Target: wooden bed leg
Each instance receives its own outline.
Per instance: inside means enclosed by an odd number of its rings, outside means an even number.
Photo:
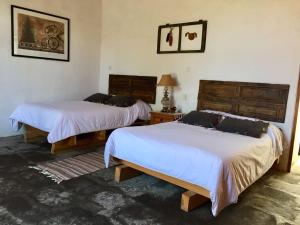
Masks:
[[[100,141],[104,141],[106,138],[106,131],[97,131],[99,132],[95,132],[95,138]]]
[[[26,124],[24,124],[24,142],[27,143],[31,142],[32,141],[36,141],[42,138],[43,137],[47,137],[48,133],[40,130],[36,128],[30,126]]]
[[[186,212],[189,212],[194,209],[200,206],[209,200],[208,198],[201,195],[195,193],[191,191],[187,191],[183,193],[181,199],[181,209]]]
[[[71,136],[73,137],[70,137],[66,139],[52,144],[51,151],[52,154],[56,154],[58,152],[62,150],[68,149],[73,147],[76,146],[77,142],[77,137],[75,136]]]
[[[120,166],[116,166],[115,171],[115,181],[118,182],[138,176],[142,174],[143,173],[139,171],[125,165],[118,165]]]

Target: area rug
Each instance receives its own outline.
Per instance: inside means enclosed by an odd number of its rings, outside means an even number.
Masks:
[[[103,156],[103,152],[102,151],[98,152],[95,152],[83,154],[68,158],[61,160],[40,163],[35,166],[29,166],[29,167],[37,170],[41,173],[52,179],[54,181],[59,184],[60,182],[94,172],[101,169],[105,168]],[[116,165],[116,162],[110,161],[110,166]]]

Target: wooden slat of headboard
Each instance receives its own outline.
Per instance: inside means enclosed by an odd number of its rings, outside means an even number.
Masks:
[[[208,109],[227,112],[234,114],[276,122],[284,122],[287,104],[289,89],[289,85],[275,84],[258,83],[240,82],[222,81],[200,80],[197,110]]]
[[[156,97],[156,93],[157,77],[153,76],[145,76],[123,75],[118,75],[110,74],[109,77],[109,94],[114,95],[118,95],[131,96],[137,99],[140,99],[148,103],[155,104]]]

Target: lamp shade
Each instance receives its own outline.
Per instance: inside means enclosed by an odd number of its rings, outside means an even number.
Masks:
[[[175,86],[177,85],[175,80],[174,80],[170,74],[163,74],[161,77],[160,82],[159,80],[158,86]]]

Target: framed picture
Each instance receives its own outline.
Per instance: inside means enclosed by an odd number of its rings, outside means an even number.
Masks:
[[[173,53],[204,53],[206,45],[207,21],[201,20],[194,22],[183,23],[177,24],[170,24],[159,26],[158,31],[158,35],[157,52],[158,54]],[[171,41],[170,39],[171,36]]]
[[[179,49],[180,37],[180,26],[172,25],[166,24],[168,25],[160,26],[160,28],[158,34],[158,53],[177,53]]]
[[[180,52],[184,53],[195,52],[204,52],[205,50],[206,36],[206,23],[190,23],[192,24],[187,24],[182,26],[181,39]]]
[[[64,61],[70,61],[70,39],[69,35],[70,31],[70,19],[42,12],[12,5],[11,7],[12,43],[12,56],[35,58],[44,59]]]

